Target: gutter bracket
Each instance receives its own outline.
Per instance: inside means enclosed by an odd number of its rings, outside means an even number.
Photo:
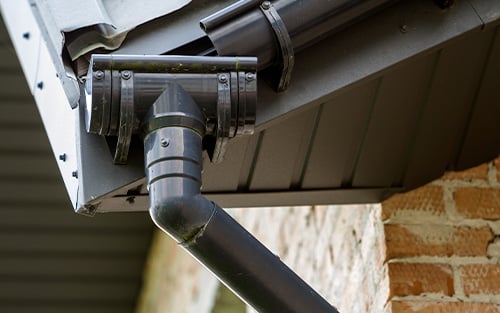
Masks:
[[[208,153],[212,162],[214,163],[218,163],[222,162],[226,147],[229,138],[235,135],[230,133],[231,121],[235,121],[231,115],[231,92],[229,84],[229,75],[225,73],[222,73],[218,75],[218,84],[217,88],[218,92],[217,107],[217,126],[216,141],[213,150],[209,148]]]
[[[294,55],[293,44],[285,24],[279,14],[270,1],[264,1],[260,6],[260,8],[270,25],[278,42],[279,48],[281,52],[280,67],[281,74],[278,80],[276,88],[277,92],[284,92],[288,87],[291,80],[291,75],[294,65]]]
[[[119,126],[117,143],[113,161],[116,164],[127,164],[128,155],[134,124],[134,93],[133,76],[132,72],[126,70],[121,72],[120,108]]]
[[[112,137],[108,142],[111,151],[114,164],[126,164],[133,135],[142,135],[143,131],[141,124],[147,111],[151,105],[170,83],[178,84],[196,101],[204,116],[204,120],[195,123],[190,127],[199,128],[199,124],[203,124],[206,129],[203,145],[213,163],[222,163],[228,141],[235,137],[250,135],[254,132],[257,91],[257,59],[253,57],[160,56],[136,55],[93,55],[91,59],[86,84],[85,118],[87,132]],[[181,115],[166,115],[155,119],[146,125],[147,133],[162,126],[162,123],[185,123],[187,118]]]

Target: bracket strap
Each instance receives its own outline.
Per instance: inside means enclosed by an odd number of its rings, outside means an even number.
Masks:
[[[226,145],[230,137],[231,121],[231,98],[230,77],[230,73],[220,73],[218,76],[218,89],[217,112],[217,128],[214,148],[212,152],[208,154],[211,155],[211,161],[214,163],[221,163],[226,150]]]
[[[292,70],[294,65],[294,54],[292,42],[285,25],[279,14],[270,1],[264,1],[259,7],[270,24],[278,41],[279,47],[281,51],[282,62],[281,67],[281,75],[278,83],[277,90],[279,92],[286,90],[290,83]]]
[[[134,94],[133,73],[130,71],[121,71],[121,84],[120,107],[120,114],[118,134],[118,138],[114,158],[114,164],[126,164],[133,130],[134,124]]]

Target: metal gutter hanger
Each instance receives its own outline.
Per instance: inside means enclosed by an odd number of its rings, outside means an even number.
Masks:
[[[389,3],[395,2],[395,0],[359,0],[355,1],[345,0],[330,1],[314,0],[282,0],[270,1],[242,0],[200,21],[200,25],[207,34],[219,55],[256,55],[259,60],[259,70],[272,66],[277,67],[279,74],[274,83],[275,89],[279,92],[283,91],[288,87],[294,63],[294,54],[318,41],[328,35],[343,28],[357,20]]]
[[[269,23],[273,32],[279,47],[280,53],[279,61],[276,62],[277,66],[275,66],[279,74],[276,80],[276,84],[275,89],[279,92],[286,90],[290,82],[294,63],[294,55],[292,42],[286,27],[278,12],[270,1],[264,1],[264,2],[252,0],[244,0],[235,3],[232,5],[201,20],[200,25],[204,31],[208,32],[219,26],[244,13],[248,10],[259,6],[262,12]]]

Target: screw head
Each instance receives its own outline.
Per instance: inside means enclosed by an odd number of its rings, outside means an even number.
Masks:
[[[131,75],[131,72],[127,70],[123,71],[122,71],[121,75],[123,79],[127,80],[130,79]]]
[[[22,35],[23,38],[27,40],[30,39],[30,35],[31,36],[29,32],[24,32]]]
[[[100,70],[99,70],[94,73],[94,77],[98,80],[100,80],[104,78],[104,72]]]
[[[77,178],[78,178],[78,172],[77,171],[73,171],[72,173],[72,177]]]
[[[168,147],[170,143],[170,140],[167,138],[161,138],[160,143],[162,147]]]
[[[43,89],[44,85],[43,81],[41,81],[37,83],[37,88],[41,90]]]
[[[63,161],[64,163],[66,160],[66,154],[64,153],[59,155],[59,160]]]
[[[246,80],[248,81],[252,81],[256,78],[255,77],[254,73],[246,73]]]
[[[126,200],[129,204],[134,204],[135,202],[135,196],[129,196],[131,197],[127,197]]]
[[[82,213],[89,215],[94,215],[95,211],[96,211],[97,207],[93,205],[85,205],[83,209],[83,212]]]
[[[261,5],[263,9],[268,10],[271,6],[271,2],[269,1],[264,1]]]
[[[219,77],[219,82],[224,83],[225,83],[229,80],[228,79],[226,74],[221,74]]]

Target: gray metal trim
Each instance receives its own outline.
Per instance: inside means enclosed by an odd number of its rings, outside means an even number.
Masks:
[[[500,11],[498,7],[499,4],[498,1],[493,1],[473,0],[469,0],[470,5],[473,7],[478,16],[484,24],[483,27],[486,28],[493,27],[500,24]]]
[[[376,203],[394,194],[402,191],[402,188],[357,188],[355,189],[334,189],[295,191],[282,190],[284,191],[262,192],[232,193],[204,193],[203,195],[210,200],[215,202],[227,209],[249,207],[293,206],[308,205],[352,204],[357,204]],[[96,209],[96,213],[147,211],[149,207],[149,197],[145,194],[140,195],[107,197],[101,200],[99,205]]]
[[[68,102],[64,83],[60,79],[60,71],[62,64],[54,64],[52,50],[44,35],[28,1],[13,2],[6,0],[0,0],[1,12],[19,58],[32,95],[35,98],[39,113],[42,118],[52,149],[72,204],[76,206],[77,198],[78,180],[74,178],[72,174],[77,168],[77,157],[75,141],[72,139],[75,133],[76,110],[72,110]],[[59,159],[61,155],[65,155],[64,160]]]
[[[122,54],[162,54],[199,39],[206,36],[199,26],[199,21],[203,18],[235,2],[235,0],[220,0],[216,1],[206,0],[198,0],[194,1],[184,8],[165,17],[157,19],[146,24],[140,26],[128,33],[126,41],[113,53]]]
[[[53,63],[62,87],[70,105],[74,109],[78,105],[79,95],[79,88],[77,79],[69,60],[65,59],[62,55],[64,40],[63,34],[58,29],[50,13],[45,1],[28,0],[32,13],[38,25],[39,30],[41,34],[41,38],[49,53],[50,57],[50,60],[43,61]]]

